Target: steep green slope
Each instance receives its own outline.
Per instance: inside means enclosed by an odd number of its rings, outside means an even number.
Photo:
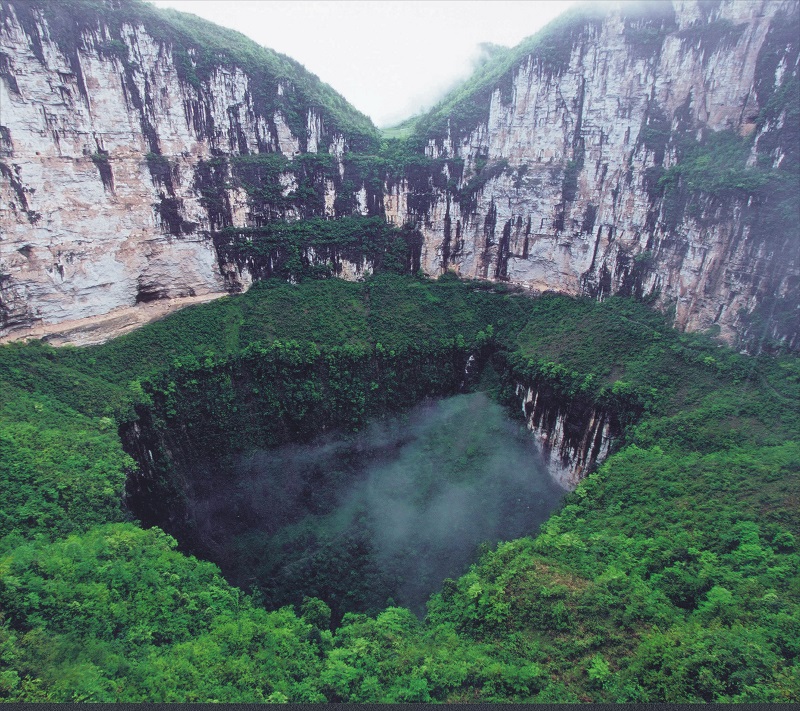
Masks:
[[[16,344],[0,348],[2,524],[0,564],[0,698],[12,700],[294,701],[797,701],[800,697],[797,514],[800,369],[796,359],[743,358],[701,336],[679,335],[643,305],[617,298],[600,303],[546,295],[536,299],[450,278],[429,282],[386,276],[358,284],[329,280],[292,285],[268,281],[247,294],[184,311],[103,346],[81,349]],[[254,438],[259,408],[242,398],[241,365],[264,367],[263,394],[312,381],[336,394],[340,414],[359,426],[391,404],[371,390],[372,368],[391,351],[401,358],[412,352],[434,364],[442,347],[489,354],[495,375],[483,382],[516,409],[514,382],[547,384],[562,402],[583,398],[617,409],[629,423],[615,454],[580,486],[535,537],[501,544],[432,598],[424,622],[396,607],[372,617],[351,613],[331,632],[329,607],[322,601],[307,599],[300,609],[267,612],[220,577],[216,567],[174,551],[174,542],[156,529],[142,531],[123,506],[123,484],[134,463],[122,452],[117,427],[151,411],[180,432],[194,418],[203,426],[236,421],[236,430],[220,432],[225,448]],[[303,386],[283,402],[279,420],[333,404]],[[396,394],[414,400],[429,376],[395,380]]]

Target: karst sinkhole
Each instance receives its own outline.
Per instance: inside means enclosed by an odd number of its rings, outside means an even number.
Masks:
[[[374,613],[394,603],[424,615],[426,599],[448,578],[460,576],[486,545],[534,533],[566,493],[551,477],[528,430],[485,392],[475,390],[437,399],[428,398],[401,413],[370,421],[357,432],[325,432],[304,443],[287,443],[276,447],[239,452],[229,456],[213,456],[212,474],[193,479],[192,466],[181,466],[181,452],[171,452],[182,475],[184,515],[169,522],[150,496],[129,495],[130,510],[147,525],[157,524],[177,537],[182,549],[217,563],[230,582],[253,593],[270,610],[289,604],[300,606],[304,597],[319,597],[331,607],[335,626],[347,612]]]

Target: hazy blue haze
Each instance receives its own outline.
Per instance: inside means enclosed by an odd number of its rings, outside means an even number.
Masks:
[[[354,436],[329,435],[304,446],[294,445],[250,454],[241,461],[230,487],[195,505],[195,514],[202,537],[216,550],[215,557],[233,583],[260,588],[269,607],[300,601],[303,595],[322,597],[338,612],[379,610],[388,600],[422,612],[428,596],[440,587],[443,579],[458,576],[475,557],[479,546],[534,533],[561,499],[565,492],[552,480],[542,464],[532,439],[521,423],[510,420],[501,407],[482,392],[423,403],[400,418],[376,422]]]

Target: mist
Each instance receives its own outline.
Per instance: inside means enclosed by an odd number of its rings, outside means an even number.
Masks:
[[[406,89],[404,98],[396,105],[384,108],[380,114],[373,111],[375,124],[381,128],[388,128],[399,124],[407,119],[420,116],[428,112],[439,102],[468,79],[497,53],[508,48],[489,42],[479,42],[469,50],[469,54],[463,53],[458,62],[452,63],[434,77],[429,77],[425,82]]]
[[[195,504],[194,515],[198,531],[230,581],[256,593],[269,608],[300,603],[304,595],[322,598],[332,607],[335,621],[347,612],[375,612],[391,604],[403,605],[423,615],[427,598],[449,577],[457,577],[477,558],[480,546],[533,534],[566,493],[550,478],[524,425],[507,418],[502,407],[480,392],[423,403],[403,416],[373,423],[355,436],[329,435],[305,446],[294,445],[253,453],[239,461],[227,486]]]
[[[371,3],[343,0],[334,3],[298,0],[243,1],[230,0],[150,0],[155,6],[188,12],[243,33],[260,44],[292,57],[336,90],[380,127],[388,127],[432,107],[451,89],[468,77],[481,55],[480,43],[493,43],[511,47],[538,30],[574,4],[574,0],[549,0],[545,2],[506,0],[455,2],[448,0],[388,0]]]

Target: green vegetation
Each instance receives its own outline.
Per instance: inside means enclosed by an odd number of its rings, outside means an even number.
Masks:
[[[289,698],[310,701],[325,700],[305,681],[309,670],[319,667],[316,645],[307,640],[313,628],[287,610],[269,613],[253,607],[251,600],[224,582],[215,566],[178,553],[175,541],[157,529],[145,530],[130,524],[101,525],[82,535],[69,536],[54,543],[31,543],[20,546],[0,561],[3,607],[7,620],[0,632],[3,648],[0,694],[13,699],[18,695],[27,700],[132,701],[148,698],[165,701],[280,701]],[[16,630],[13,620],[27,619],[26,630]]]
[[[678,37],[688,46],[698,46],[704,50],[706,59],[717,50],[727,48],[738,43],[748,23],[735,24],[723,18],[719,18],[711,22],[703,23],[685,29],[679,32]]]
[[[730,131],[710,132],[703,142],[687,141],[681,148],[682,159],[668,170],[659,178],[659,187],[666,189],[674,188],[679,180],[684,181],[687,188],[692,191],[701,192],[716,196],[746,196],[764,188],[773,176],[768,170],[748,166],[747,162],[750,154],[751,142],[740,138]]]
[[[229,192],[230,188],[240,188],[247,193],[250,218],[256,225],[272,230],[282,229],[278,223],[290,219],[331,218],[346,219],[364,215],[375,217],[383,215],[385,184],[407,180],[409,187],[408,199],[412,212],[423,213],[429,210],[434,187],[455,189],[463,170],[463,161],[459,159],[432,159],[414,152],[406,142],[392,139],[382,141],[374,152],[346,152],[340,164],[328,153],[299,153],[290,159],[279,153],[266,153],[218,156],[199,162],[195,176],[195,184],[215,230],[231,227],[232,221]],[[148,165],[155,181],[171,190],[170,163],[160,156],[149,154]],[[325,205],[325,194],[332,185],[336,195],[332,205]]]
[[[701,335],[680,335],[644,305],[613,297],[602,303],[556,296],[535,297],[447,276],[434,283],[385,274],[360,283],[313,279],[296,285],[267,280],[246,294],[191,308],[100,347],[55,349],[37,342],[0,348],[0,486],[4,492],[0,533],[0,698],[8,700],[181,701],[696,701],[787,702],[800,700],[797,505],[800,470],[800,365],[795,357],[745,358]],[[469,353],[478,353],[498,398],[518,409],[515,382],[549,387],[553,405],[584,402],[616,410],[625,429],[611,457],[579,486],[536,535],[489,548],[460,579],[445,581],[422,621],[403,608],[389,607],[372,617],[356,611],[332,620],[330,605],[311,596],[279,611],[260,608],[266,600],[232,587],[214,566],[177,551],[169,535],[135,524],[122,496],[127,476],[128,502],[140,507],[154,491],[182,492],[163,450],[137,453],[139,474],[120,443],[135,428],[162,436],[148,441],[184,447],[189,466],[216,448],[218,454],[311,437],[320,422],[361,428],[370,420],[407,407],[426,395],[451,391]],[[207,470],[185,467],[183,486],[203,487]],[[148,500],[155,517],[159,500]]]
[[[421,150],[430,138],[459,140],[485,119],[495,90],[507,101],[514,75],[527,61],[551,76],[564,72],[576,41],[595,28],[603,8],[579,7],[513,49],[496,48],[477,73],[428,113],[378,134],[372,124],[296,62],[192,16],[155,10],[144,2],[32,1],[17,6],[35,53],[44,57],[34,13],[42,12],[83,87],[77,49],[102,12],[112,32],[96,48],[119,62],[134,106],[143,109],[121,23],[139,24],[173,53],[180,77],[199,94],[218,66],[247,73],[258,113],[283,112],[295,136],[305,136],[309,108],[349,139],[342,172],[328,154],[215,156],[197,165],[196,184],[219,255],[261,278],[246,294],[191,308],[99,347],[55,349],[38,342],[0,347],[0,699],[9,701],[448,702],[800,702],[800,516],[800,364],[795,356],[746,358],[706,336],[679,334],[642,303],[611,297],[601,303],[549,294],[534,298],[509,288],[444,276],[435,282],[417,277],[422,244],[412,226],[390,227],[379,215],[384,183],[408,179],[410,214],[427,212],[434,188],[451,190],[467,214],[485,183],[508,170],[507,162],[479,158],[467,177],[462,160],[425,158]],[[375,530],[359,500],[336,506],[355,473],[347,448],[332,470],[285,468],[283,479],[257,497],[237,466],[262,449],[274,457],[335,431],[355,448],[368,425],[402,415],[424,399],[479,388],[519,414],[518,386],[529,387],[568,431],[573,412],[609,415],[618,431],[609,459],[587,476],[538,531],[525,529],[521,538],[483,547],[468,572],[439,586],[422,619],[388,599],[399,584],[416,583],[423,566],[401,559],[382,569],[372,556]],[[653,105],[638,140],[656,159],[645,180],[668,233],[687,214],[701,221],[732,200],[744,206],[747,227],[778,253],[788,244],[784,225],[795,223],[796,149],[768,130],[751,165],[752,142],[727,131],[688,139]],[[459,450],[450,431],[429,436],[411,460],[408,484],[419,501],[433,496],[445,477],[475,483],[478,450],[491,451],[496,431],[488,420],[484,431]],[[674,26],[671,8],[661,3],[626,10],[624,37],[638,58],[653,58]],[[757,129],[796,119],[798,81],[790,77],[769,97],[762,96],[779,59],[765,55],[759,61]],[[165,192],[156,210],[171,233],[188,232],[172,190],[173,170],[142,110],[149,173]],[[710,54],[741,36],[741,27],[719,21],[683,30],[681,40]],[[747,318],[758,343],[797,306],[791,296],[768,301]],[[255,226],[234,229],[227,188],[246,191]],[[375,273],[360,284],[330,279],[346,262],[372,264]],[[563,175],[563,200],[574,200],[583,155],[577,148]],[[239,506],[226,529],[214,528],[212,505]],[[336,185],[335,220],[324,220],[326,181]],[[90,155],[109,189],[114,188],[107,154]],[[24,192],[7,165],[0,165],[25,210]],[[263,522],[263,536],[237,519],[239,511]],[[432,464],[448,448],[459,457],[441,471]],[[649,250],[633,258],[642,269],[655,257]],[[667,169],[660,167],[669,148],[679,160]],[[364,186],[367,217],[355,198]]]
[[[128,56],[121,29],[123,24],[143,25],[151,36],[172,49],[177,71],[183,80],[200,92],[204,83],[218,67],[238,68],[248,75],[257,111],[268,117],[279,108],[285,115],[294,135],[305,136],[308,108],[316,109],[323,115],[327,131],[344,133],[352,150],[369,150],[377,146],[378,133],[370,120],[347,103],[345,99],[291,58],[259,45],[238,32],[218,26],[192,15],[172,10],[159,10],[141,0],[129,0],[123,3],[108,3],[97,0],[64,0],[55,4],[44,0],[32,0],[15,7],[20,20],[34,43],[34,51],[43,59],[41,40],[35,27],[34,13],[42,12],[46,17],[54,39],[71,62],[82,84],[79,60],[76,53],[84,30],[97,31],[100,16],[115,35],[99,45],[98,49],[117,58],[130,73],[133,59]],[[138,93],[132,97],[133,103],[145,101]],[[278,95],[278,84],[283,86],[283,95]],[[157,144],[150,149],[157,153]]]
[[[797,149],[800,112],[800,83],[795,75],[785,75],[778,87],[773,86],[778,57],[768,46],[759,54],[757,91],[762,108],[757,116],[750,117],[755,129],[749,136],[741,136],[732,130],[696,132],[685,127],[672,132],[668,118],[656,107],[649,108],[647,120],[638,139],[653,155],[656,165],[646,170],[643,181],[653,205],[647,222],[654,228],[657,219],[665,233],[672,235],[687,218],[696,221],[702,228],[719,222],[719,214],[738,215],[748,240],[766,250],[778,260],[793,259],[797,249],[797,227],[799,216],[796,185],[800,179],[800,154]],[[749,312],[739,312],[741,327],[739,344],[751,352],[781,352],[791,345],[797,322],[797,291],[793,285],[780,294],[767,291],[760,295],[759,304]],[[775,26],[777,44],[797,35],[798,22],[796,16],[784,25],[779,21]],[[666,169],[661,165],[668,148],[677,160]],[[708,44],[706,56],[713,50]]]
[[[633,3],[625,10],[625,19],[624,38],[637,56],[647,59],[655,57],[659,52],[664,39],[668,33],[676,29],[674,9],[671,4],[663,3]]]
[[[382,139],[387,140],[403,140],[409,138],[413,133],[418,116],[414,116],[394,126],[380,129]]]
[[[401,274],[413,274],[419,270],[422,238],[418,231],[408,225],[398,229],[390,225],[381,217],[344,217],[335,221],[316,218],[294,222],[273,221],[256,228],[223,228],[217,235],[220,253],[232,261],[247,263],[252,271],[261,278],[276,275],[286,279],[323,278],[340,274],[342,259],[349,260],[359,268],[366,263],[376,272],[391,272]]]
[[[98,523],[122,520],[120,504],[126,476],[135,464],[122,450],[121,443],[114,435],[115,425],[113,414],[88,416],[66,405],[52,394],[29,395],[19,381],[4,369],[4,381],[11,386],[2,395],[3,430],[0,439],[0,468],[3,484],[3,506],[0,515],[0,535],[14,534],[28,536],[43,532],[56,536],[67,534]],[[72,390],[88,384],[86,379],[72,373]],[[24,361],[29,353],[21,350]]]
[[[395,181],[405,177],[412,182],[421,182],[427,186],[428,179],[434,179],[447,165],[452,172],[457,164],[457,160],[432,159],[414,151],[407,142],[393,138],[382,141],[377,154],[348,154],[345,158],[345,170],[352,169],[354,173],[352,179],[360,183],[373,184],[377,178],[382,189],[383,181],[387,179]]]
[[[690,138],[673,137],[679,161],[667,169],[657,167],[650,169],[646,178],[652,198],[662,200],[661,219],[666,230],[672,232],[686,214],[702,223],[711,221],[716,210],[737,201],[742,205],[743,222],[748,226],[751,235],[758,238],[777,254],[791,255],[795,238],[793,230],[786,230],[786,225],[795,224],[798,217],[796,187],[798,175],[797,164],[788,159],[778,168],[771,167],[775,156],[760,151],[754,164],[750,159],[753,147],[751,139],[738,137],[733,131],[708,132],[701,141]],[[784,303],[772,302],[777,322],[791,320],[794,309],[790,299]],[[755,312],[750,319],[755,323],[760,317]],[[770,339],[761,334],[767,346]]]
[[[216,157],[200,162],[195,177],[195,182],[215,229],[230,227],[232,220],[228,190],[238,187],[247,193],[250,213],[256,224],[284,220],[289,216],[307,218],[325,215],[325,181],[332,181],[340,193],[347,190],[341,183],[336,163],[330,154],[300,153],[291,160],[281,153],[259,153]],[[350,216],[353,210],[336,209],[337,216]],[[352,197],[352,193],[358,187],[351,185],[346,197]],[[156,174],[151,165],[151,173]]]

